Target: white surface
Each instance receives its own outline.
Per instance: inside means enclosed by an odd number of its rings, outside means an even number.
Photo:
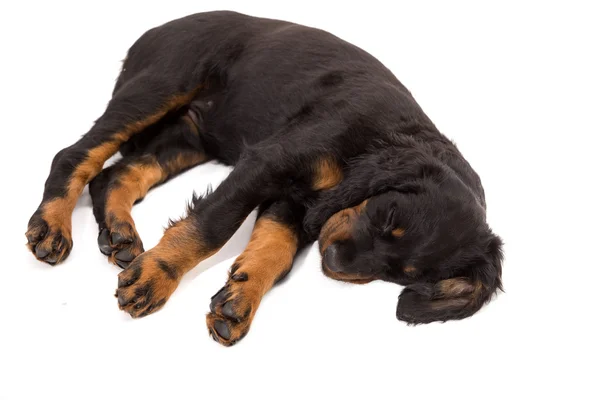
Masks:
[[[37,2],[11,2],[0,5],[2,134],[2,273],[0,277],[0,399],[45,399],[338,398],[342,399],[487,398],[598,398],[598,318],[598,174],[599,48],[598,12],[582,3],[564,2],[564,6],[499,2],[493,9],[482,2],[462,3],[450,2],[389,5],[372,1],[341,6],[323,2],[174,2]],[[395,319],[396,299],[402,288],[382,282],[358,287],[329,280],[321,274],[316,248],[302,253],[289,279],[266,296],[247,337],[233,348],[221,347],[208,337],[204,318],[211,296],[224,284],[227,268],[249,238],[252,222],[248,220],[222,252],[190,273],[162,311],[138,321],[118,310],[114,294],[118,272],[96,248],[97,230],[87,189],[73,215],[74,248],[67,262],[54,268],[35,261],[24,246],[27,220],[38,205],[53,154],[76,140],[103,111],[127,48],[145,30],[174,18],[209,9],[232,9],[254,15],[284,19],[323,28],[366,49],[384,62],[412,92],[439,128],[454,140],[482,178],[487,195],[490,225],[506,241],[504,272],[506,292],[469,320],[409,328]],[[157,243],[168,218],[181,215],[193,189],[202,192],[209,183],[217,184],[229,173],[226,167],[209,164],[189,172],[148,195],[132,212],[147,249]]]

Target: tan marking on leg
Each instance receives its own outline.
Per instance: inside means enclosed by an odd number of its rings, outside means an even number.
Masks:
[[[115,233],[126,239],[123,243],[112,243],[113,253],[109,257],[109,261],[118,265],[116,254],[124,248],[135,257],[144,251],[141,239],[135,227],[134,221],[131,215],[131,209],[136,201],[144,197],[151,188],[165,181],[171,176],[200,163],[207,158],[200,152],[184,151],[165,163],[160,164],[154,155],[147,155],[127,166],[116,178],[109,188],[106,196],[105,217],[106,226],[111,235]]]
[[[312,189],[316,191],[331,189],[336,186],[342,181],[343,177],[342,169],[338,162],[332,157],[321,157],[313,166],[313,174]]]
[[[119,287],[116,294],[119,300],[119,307],[134,317],[140,317],[158,310],[165,304],[177,287],[183,275],[193,268],[201,261],[216,253],[219,249],[211,249],[207,247],[194,226],[192,219],[186,218],[174,224],[166,230],[158,245],[135,258],[127,269],[119,274]],[[146,297],[136,295],[139,293],[145,293]]]
[[[43,204],[43,216],[51,215],[55,218],[49,220],[45,218],[49,226],[50,230],[54,231],[56,227],[57,228],[63,228],[69,232],[71,231],[71,214],[68,208],[64,206],[64,202],[56,201],[51,201]]]
[[[240,266],[235,273],[245,272],[252,276],[252,279],[247,282],[250,286],[254,287],[261,297],[270,289],[275,282],[277,278],[290,268],[297,250],[298,240],[296,233],[289,227],[267,217],[258,219],[251,236],[250,242],[244,251],[236,260],[235,264]]]
[[[200,88],[199,88],[190,93],[175,96],[170,100],[156,113],[140,121],[137,121],[127,125],[123,130],[113,134],[111,139],[89,150],[86,159],[76,166],[68,182],[66,196],[50,200],[44,205],[42,217],[46,220],[50,227],[56,227],[61,226],[68,227],[69,233],[71,226],[70,217],[78,199],[86,184],[98,174],[102,169],[106,160],[116,153],[121,145],[135,134],[155,123],[167,114],[171,110],[186,104],[194,97]]]
[[[207,315],[207,325],[214,338],[224,345],[229,345],[233,344],[247,333],[263,296],[268,292],[281,276],[290,270],[295,255],[298,249],[298,238],[296,233],[288,226],[271,219],[267,216],[258,219],[254,228],[249,244],[241,255],[237,258],[235,263],[236,267],[226,285],[211,305],[212,312]],[[215,324],[226,324],[229,332],[229,337],[221,337]]]
[[[121,131],[113,134],[112,139],[90,150],[85,160],[77,166],[71,177],[68,188],[67,198],[78,198],[85,185],[101,171],[106,160],[116,153],[121,145],[128,140],[135,134],[156,123],[170,111],[186,104],[193,98],[199,89],[191,93],[175,96],[162,107],[160,111],[142,120],[129,124]]]
[[[208,160],[208,158],[204,153],[187,151],[178,154],[175,158],[169,160],[164,167],[165,170],[169,175],[180,172],[187,169],[199,164]]]
[[[154,257],[160,258],[176,268],[181,276],[196,266],[200,262],[216,253],[219,249],[211,249],[205,244],[191,218],[186,218],[175,223],[166,230],[158,245],[146,253],[150,253]]]
[[[66,183],[66,192],[64,196],[48,200],[42,203],[30,221],[26,234],[29,248],[37,258],[52,264],[62,261],[69,253],[72,246],[71,229],[71,216],[76,203],[83,189],[102,169],[107,159],[118,151],[119,147],[132,136],[158,121],[171,110],[189,103],[201,88],[200,86],[190,93],[173,96],[158,112],[142,120],[127,124],[123,130],[116,132],[106,141],[95,147],[88,150],[86,158],[75,167]]]
[[[119,175],[114,187],[108,189],[106,201],[106,215],[111,213],[120,220],[133,223],[130,214],[131,209],[135,201],[145,196],[149,189],[159,183],[167,176],[154,157],[146,161],[129,165],[123,173]]]
[[[151,188],[164,181],[170,176],[199,164],[207,158],[203,154],[196,152],[185,152],[177,155],[172,159],[166,162],[164,166],[161,166],[155,157],[148,157],[133,164],[128,166],[125,172],[119,175],[115,187],[109,190],[106,201],[106,214],[113,213],[120,219],[126,220],[131,219],[130,212],[136,200],[144,197]]]
[[[68,256],[73,244],[71,232],[71,220],[69,210],[62,206],[61,202],[54,201],[41,204],[37,212],[31,217],[26,234],[28,248],[38,260],[46,262],[53,265],[62,261]]]
[[[164,180],[167,176],[154,157],[145,157],[144,159],[130,165],[116,177],[116,181],[112,183],[107,192],[105,207],[105,222],[110,235],[117,234],[128,240],[123,243],[112,243],[113,253],[107,257],[112,264],[120,265],[115,255],[124,249],[135,258],[144,251],[143,245],[131,214],[131,210],[136,200],[144,197],[151,188]]]

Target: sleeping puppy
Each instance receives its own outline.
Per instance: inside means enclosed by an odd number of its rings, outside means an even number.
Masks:
[[[408,91],[385,66],[364,51],[324,31],[276,20],[256,18],[232,12],[213,12],[190,15],[147,31],[129,50],[106,110],[85,136],[55,155],[40,206],[30,219],[27,233],[28,247],[38,259],[53,265],[66,259],[72,247],[71,214],[84,186],[89,183],[95,216],[99,225],[99,249],[120,267],[117,293],[119,308],[137,318],[160,310],[174,291],[184,274],[221,248],[256,207],[259,213],[249,244],[232,267],[226,284],[212,299],[206,324],[214,340],[230,346],[245,336],[264,294],[290,271],[297,251],[318,239],[324,274],[334,279],[363,284],[378,279],[405,285],[397,305],[397,318],[412,324],[466,318],[481,308],[501,286],[502,242],[486,224],[486,204],[480,179],[450,140],[439,132]],[[188,169],[212,159],[236,167],[214,192],[192,199],[187,217],[171,223],[158,245],[146,252],[129,211],[149,190]],[[119,150],[124,158],[104,170],[104,162]]]

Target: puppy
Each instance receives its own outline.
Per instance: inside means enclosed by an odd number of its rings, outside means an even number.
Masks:
[[[245,336],[264,294],[291,270],[296,253],[303,247],[318,239],[324,274],[334,279],[363,284],[378,279],[405,285],[397,305],[397,318],[412,324],[467,318],[481,308],[501,286],[502,243],[486,223],[486,204],[480,179],[452,142],[442,135],[403,85],[386,67],[366,52],[326,32],[283,21],[256,18],[232,12],[210,12],[188,16],[149,30],[135,42],[128,52],[106,111],[80,140],[55,155],[40,204],[28,223],[27,245],[37,259],[53,265],[66,259],[72,247],[71,214],[84,186],[89,183],[95,217],[99,225],[99,249],[124,270],[119,274],[117,294],[119,307],[133,317],[142,317],[160,309],[173,293],[184,274],[219,250],[255,208],[259,214],[249,243],[232,267],[226,284],[212,299],[206,324],[214,340],[230,346]],[[150,190],[178,174],[212,158],[235,168],[214,192],[192,200],[187,217],[171,223],[157,246],[145,252],[130,211]],[[104,162],[119,150],[124,158],[104,170]]]

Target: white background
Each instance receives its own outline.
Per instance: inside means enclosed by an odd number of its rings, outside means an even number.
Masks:
[[[547,398],[598,399],[598,350],[599,220],[598,175],[600,14],[588,2],[498,2],[493,6],[477,2],[404,3],[299,1],[268,4],[257,1],[169,2],[3,2],[0,8],[2,148],[2,206],[0,298],[0,399],[145,399],[240,398],[280,399]],[[453,139],[480,175],[487,193],[489,225],[505,240],[504,280],[506,291],[471,319],[409,328],[395,319],[395,309],[400,287],[379,282],[359,287],[330,280],[321,274],[315,246],[301,254],[289,279],[266,296],[247,337],[233,348],[222,347],[208,337],[204,318],[211,296],[225,283],[226,271],[249,239],[254,213],[222,251],[188,275],[162,311],[138,321],[118,310],[114,295],[119,269],[109,264],[96,246],[97,229],[86,189],[73,215],[74,248],[67,262],[53,268],[34,260],[24,245],[27,220],[38,204],[53,155],[86,132],[105,107],[126,50],[144,30],[180,16],[213,9],[228,9],[320,27],[362,47],[383,61],[413,93],[423,108],[443,132]],[[147,249],[157,243],[168,218],[181,215],[193,189],[202,192],[209,183],[218,184],[230,171],[226,167],[210,164],[195,169],[152,192],[132,212]]]

